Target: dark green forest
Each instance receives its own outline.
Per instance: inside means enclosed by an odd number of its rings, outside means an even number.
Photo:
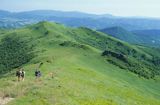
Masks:
[[[17,36],[13,35],[9,35],[7,36],[3,38],[2,38],[0,46],[0,73],[2,74],[7,72],[14,68],[20,67],[22,65],[28,62],[34,57],[33,50],[33,46],[28,45],[28,41],[24,40]]]

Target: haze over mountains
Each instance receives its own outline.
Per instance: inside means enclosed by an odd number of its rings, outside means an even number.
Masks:
[[[36,23],[40,21],[46,20],[48,21],[61,23],[66,25],[75,27],[84,26],[90,28],[97,29],[101,29],[105,28],[112,27],[116,26],[121,27],[127,30],[137,30],[156,29],[160,29],[160,19],[148,18],[129,17],[123,17],[113,16],[108,14],[104,15],[100,15],[90,14],[78,12],[66,12],[50,10],[39,10],[23,12],[10,12],[1,10],[0,13],[0,27],[3,28],[13,28],[23,26],[27,24]]]

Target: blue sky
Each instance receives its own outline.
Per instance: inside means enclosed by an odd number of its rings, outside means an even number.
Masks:
[[[160,17],[160,12],[159,14],[160,6],[160,0],[0,0],[0,8],[1,10],[18,11],[38,10],[54,10],[73,11],[78,11],[90,13],[101,14],[111,14],[121,16],[139,16],[156,17]]]

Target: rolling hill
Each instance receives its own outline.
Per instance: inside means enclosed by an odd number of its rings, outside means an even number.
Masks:
[[[133,33],[137,36],[138,36],[142,39],[142,43],[144,43],[150,45],[159,47],[160,45],[160,30],[156,30],[152,29],[153,30],[136,30],[131,32]]]
[[[138,30],[130,31],[123,29],[125,28],[119,27],[110,27],[112,28],[107,28],[99,30],[100,31],[116,38],[132,44],[137,44],[145,46],[158,47],[160,46],[160,30]]]
[[[107,28],[100,30],[98,31],[100,31],[107,34],[112,36],[118,39],[131,43],[137,43],[142,42],[139,40],[141,39],[137,37],[137,36],[130,32],[121,27],[110,27],[112,28]]]
[[[159,60],[160,56],[159,53],[159,49],[132,45],[100,32],[84,27],[74,28],[68,27],[58,23],[52,23],[44,21],[36,24],[30,25],[23,28],[8,31],[4,30],[0,33],[0,54],[1,60],[0,62],[1,66],[0,70],[1,74],[0,83],[0,97],[6,98],[10,97],[14,99],[7,104],[10,105],[84,105],[152,105],[156,105],[160,104],[159,97],[160,99],[160,79],[159,77],[160,73],[159,69],[160,65]],[[19,82],[16,81],[15,72],[18,67],[23,67],[26,72],[26,77],[25,81]],[[42,73],[41,80],[37,81],[34,76],[34,71],[42,62],[43,64],[40,69]],[[50,78],[50,73],[54,73],[54,78]],[[5,53],[7,50],[8,54]]]

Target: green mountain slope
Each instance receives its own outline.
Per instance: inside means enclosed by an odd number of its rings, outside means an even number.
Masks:
[[[139,38],[131,32],[128,31],[120,27],[110,27],[112,28],[107,28],[100,30],[99,31],[103,32],[114,37],[127,42],[132,43],[137,43],[141,42],[140,39],[141,38]]]
[[[3,74],[0,79],[1,84],[0,87],[0,97],[9,97],[16,98],[7,105],[121,105],[156,105],[160,104],[159,97],[160,99],[160,81],[158,68],[159,64],[156,63],[156,67],[153,61],[153,57],[158,59],[159,55],[158,53],[154,55],[150,50],[159,52],[157,49],[152,49],[139,46],[134,46],[109,36],[100,32],[94,31],[90,29],[81,27],[79,28],[69,28],[57,23],[41,22],[24,28],[6,32],[0,36],[1,44],[3,43],[3,39],[7,37],[16,36],[22,41],[27,42],[22,48],[25,48],[25,46],[34,46],[33,49],[35,56],[24,65],[22,65],[26,71],[26,77],[25,81],[21,82],[16,82],[15,71],[13,66],[13,70],[6,74]],[[35,80],[34,73],[35,70],[42,61],[43,65],[41,66],[42,76],[41,81]],[[54,78],[51,78],[49,74],[54,73]]]
[[[148,45],[150,45],[158,47],[160,46],[160,39],[159,41],[160,37],[160,30],[156,30],[152,29],[153,30],[136,30],[131,32],[143,40],[142,41],[141,43]]]
[[[140,30],[128,31],[124,29],[121,27],[110,27],[112,28],[107,28],[99,30],[100,31],[116,38],[132,44],[137,44],[147,46],[155,47],[159,47],[160,43],[159,38],[160,40],[160,30]]]

